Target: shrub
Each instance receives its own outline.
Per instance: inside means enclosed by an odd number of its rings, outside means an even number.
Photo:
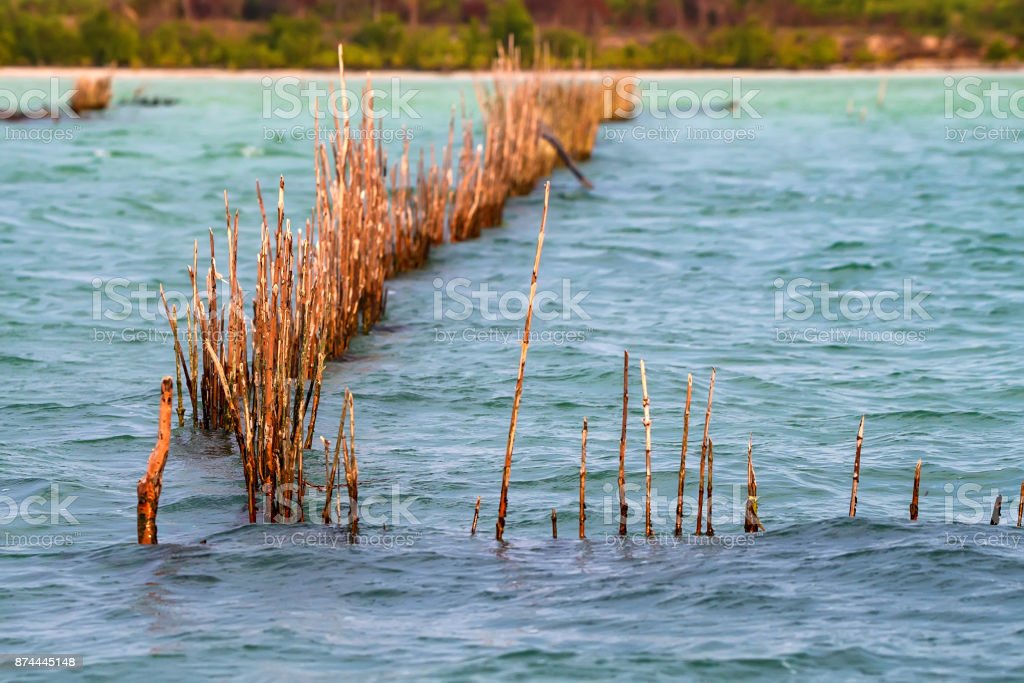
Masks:
[[[1012,51],[1008,44],[1001,39],[995,39],[986,48],[984,56],[985,61],[997,63],[1007,60],[1012,56]]]
[[[137,57],[139,45],[139,36],[135,25],[123,17],[115,14],[106,8],[102,8],[83,19],[79,26],[79,30],[85,54],[95,65],[104,65],[114,63],[127,65],[132,63]]]
[[[590,43],[584,35],[578,32],[566,29],[555,28],[546,30],[541,33],[541,44],[548,46],[552,59],[567,61],[574,59],[585,59],[590,48]]]
[[[464,66],[467,58],[465,46],[457,36],[453,36],[449,28],[439,27],[432,29],[421,29],[410,35],[406,41],[402,54],[402,65],[407,67],[434,70],[451,70]]]
[[[383,13],[378,21],[372,21],[365,23],[353,37],[352,41],[362,47],[375,51],[386,64],[396,64],[404,38],[404,31],[398,16],[392,13]]]
[[[524,61],[531,57],[534,32],[534,25],[531,15],[521,0],[494,0],[489,8],[488,21],[492,40],[506,44],[509,35],[513,35],[516,45],[525,48],[523,52]]]
[[[687,39],[678,33],[667,32],[659,35],[653,40],[649,47],[657,66],[664,67],[692,67],[698,65],[700,61],[698,51]]]
[[[772,34],[756,21],[750,20],[736,27],[721,29],[712,34],[709,44],[709,60],[712,65],[718,66],[747,68],[772,66],[774,59],[774,47]]]

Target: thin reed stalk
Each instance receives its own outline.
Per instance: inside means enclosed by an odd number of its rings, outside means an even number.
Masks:
[[[652,480],[651,457],[651,424],[645,365],[645,361],[641,359],[640,364],[642,392],[643,424],[645,431],[645,531],[647,538],[653,535],[651,516],[651,488]]]
[[[912,499],[910,505],[910,520],[915,522],[918,518],[919,508],[919,496],[922,462],[920,458],[916,465],[914,477]]]
[[[554,507],[551,510],[551,518],[552,538],[556,540],[558,536],[557,531],[557,511]]]
[[[702,535],[702,527],[703,507],[705,491],[705,478],[708,455],[709,433],[709,429],[712,410],[713,395],[716,372],[716,368],[712,368],[710,380],[702,440],[697,507],[695,535]]]
[[[545,183],[544,204],[536,248],[525,320],[520,358],[505,456],[496,532],[496,539],[502,542],[507,510],[507,499],[511,473],[512,460],[519,407],[521,402],[525,368],[529,344],[534,300],[536,292],[538,275],[543,246],[550,193],[550,183]]]
[[[860,475],[861,454],[863,441],[865,415],[861,417],[856,440],[856,449],[849,512],[849,517],[855,517],[857,505],[857,497]]]
[[[587,451],[588,421],[584,416],[581,434],[581,462],[579,474],[579,538],[582,539],[586,537],[585,531],[587,515],[586,514],[586,498],[585,494],[587,469],[586,461]]]
[[[471,536],[475,536],[476,534],[478,524],[480,507],[481,502],[481,498],[479,495],[476,500],[473,517],[471,529]]]
[[[715,534],[712,524],[713,481],[713,443],[709,438],[708,442],[707,488],[707,514],[705,534],[710,537]]]
[[[688,373],[686,398],[685,402],[681,451],[681,455],[678,480],[676,515],[674,535],[678,537],[682,535],[682,528],[684,493],[686,470],[686,459],[688,444],[688,435],[693,383],[692,374]]]
[[[619,536],[625,536],[627,532],[628,502],[626,496],[625,462],[627,439],[628,401],[629,397],[628,386],[629,352],[624,350],[623,381],[622,416],[622,421],[619,450],[618,488],[620,509]]]

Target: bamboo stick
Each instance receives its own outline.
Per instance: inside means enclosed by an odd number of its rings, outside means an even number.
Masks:
[[[1001,518],[1001,514],[1002,494],[996,496],[990,521],[990,525],[999,525]]]
[[[622,421],[619,450],[618,490],[619,494],[620,512],[619,535],[624,537],[627,532],[628,505],[626,497],[625,462],[627,434],[628,400],[629,399],[628,386],[629,352],[624,350],[622,415]]]
[[[1020,492],[1018,507],[1018,519],[1017,526],[1019,529],[1022,525],[1022,522],[1024,522],[1024,482],[1022,482]]]
[[[915,522],[918,518],[919,508],[919,495],[922,461],[920,458],[916,464],[913,487],[912,500],[910,506],[910,520]]]
[[[860,475],[861,453],[863,441],[863,437],[865,416],[862,416],[857,433],[855,459],[850,502],[849,517],[855,517],[857,504],[857,495]]]
[[[557,539],[557,512],[555,508],[552,508],[551,513],[552,538]]]
[[[161,398],[159,412],[159,424],[156,444],[150,453],[145,474],[137,482],[137,526],[138,544],[158,544],[156,521],[160,496],[162,489],[162,478],[169,450],[171,426],[173,380],[168,376],[163,378],[161,386]]]
[[[651,459],[651,423],[645,366],[645,362],[641,358],[640,365],[642,390],[643,424],[645,431],[645,470],[646,474],[645,483],[646,494],[645,499],[645,534],[648,538],[653,535],[651,516],[651,486],[652,482]]]
[[[695,534],[702,535],[702,522],[705,487],[706,461],[707,461],[709,437],[709,428],[712,409],[713,394],[716,372],[716,368],[712,368],[708,396],[704,425],[701,450],[701,455]]]
[[[682,440],[680,465],[678,479],[677,504],[676,509],[675,534],[678,537],[682,535],[682,526],[684,491],[686,471],[686,459],[688,444],[688,434],[693,382],[692,381],[692,374],[688,374],[686,398],[684,412],[683,431]]]
[[[709,437],[708,444],[707,486],[707,514],[705,534],[710,537],[715,534],[712,524],[712,505],[713,483],[713,442]]]
[[[502,542],[507,510],[507,499],[510,480],[514,444],[518,415],[522,394],[525,367],[529,345],[533,306],[537,285],[537,280],[543,245],[550,193],[550,182],[545,184],[544,203],[531,279],[520,358],[506,449],[498,515],[496,526],[496,539]]]
[[[474,511],[473,519],[471,529],[471,536],[475,536],[476,534],[479,516],[480,506],[481,502],[481,498],[479,495],[476,500]]]
[[[581,441],[581,462],[579,476],[579,538],[582,539],[586,538],[585,529],[587,516],[586,511],[585,493],[587,469],[586,464],[588,425],[587,418],[584,416],[583,421]]]

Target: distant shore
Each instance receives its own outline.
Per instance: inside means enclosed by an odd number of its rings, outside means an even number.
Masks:
[[[589,72],[572,71],[552,72],[558,74],[582,74],[630,73],[645,79],[715,79],[735,77],[756,77],[795,78],[946,75],[952,73],[1024,73],[1024,64],[1001,66],[977,60],[912,60],[884,67],[872,68],[838,65],[825,69],[788,70],[784,69],[671,69],[661,70],[620,68],[614,69],[594,69]],[[70,78],[113,74],[117,77],[136,79],[164,78],[169,79],[207,78],[216,79],[249,80],[268,76],[274,78],[289,76],[310,79],[337,78],[337,70],[281,69],[246,69],[236,70],[221,68],[116,68],[59,66],[0,66],[0,78],[36,78],[54,76]],[[409,80],[445,78],[454,80],[488,76],[490,71],[449,71],[395,70],[381,69],[368,72],[377,77],[396,77]],[[345,75],[355,78],[362,78],[367,71],[348,69]]]

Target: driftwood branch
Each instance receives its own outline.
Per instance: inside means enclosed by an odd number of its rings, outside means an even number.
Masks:
[[[137,510],[138,544],[158,544],[156,520],[160,495],[162,488],[162,477],[169,450],[171,423],[173,380],[168,376],[162,379],[157,442],[150,454],[146,472],[137,485],[138,504]]]

